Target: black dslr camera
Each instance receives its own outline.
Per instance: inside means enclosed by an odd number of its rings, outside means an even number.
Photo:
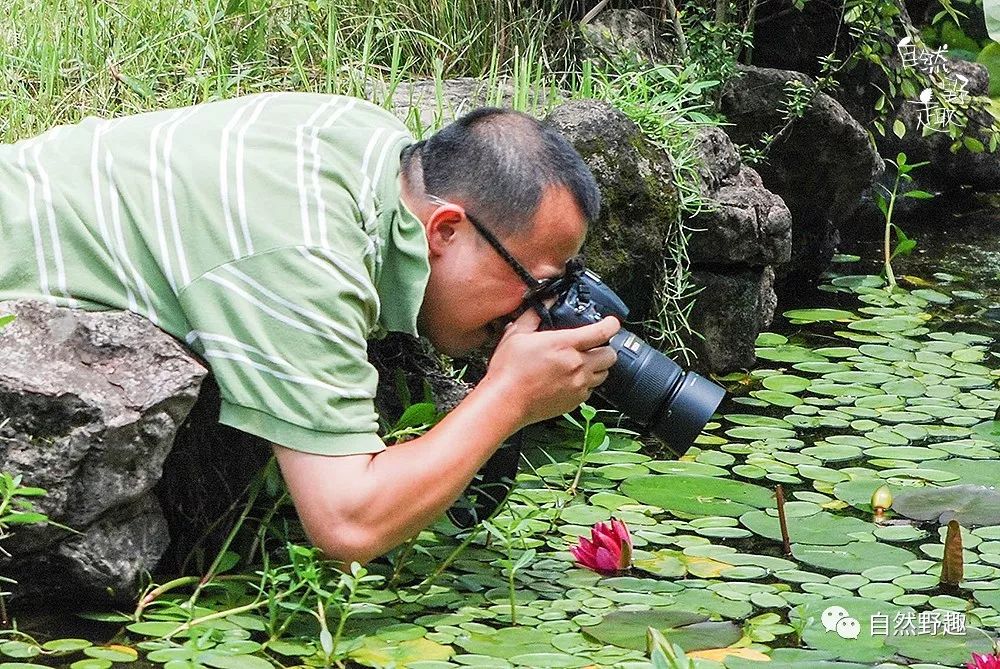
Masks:
[[[607,380],[595,390],[597,394],[638,423],[642,431],[648,432],[676,449],[685,450],[699,434],[726,394],[723,388],[694,372],[687,371],[622,327],[608,343],[617,354],[617,362],[610,368]],[[565,329],[591,324],[607,316],[614,316],[624,323],[630,311],[619,297],[594,273],[585,269],[582,262],[574,259],[563,276],[540,285],[530,293],[521,310],[510,317],[515,318],[527,308],[534,308],[542,318],[541,329]],[[523,437],[523,430],[496,451],[477,476],[462,499],[448,511],[449,518],[459,527],[469,527],[490,516],[508,495],[517,473]],[[551,307],[545,307],[543,301],[554,297],[555,301]]]
[[[634,334],[623,328],[608,342],[619,358],[610,369],[607,380],[596,390],[597,394],[638,423],[646,431],[676,449],[686,449],[701,431],[725,395],[724,388],[693,372],[687,372]],[[543,329],[561,329],[577,327],[600,321],[603,317],[614,316],[624,323],[629,313],[628,306],[595,274],[580,264],[571,265],[567,273],[544,292],[557,295],[555,303],[547,309],[536,302],[535,307],[542,315]]]

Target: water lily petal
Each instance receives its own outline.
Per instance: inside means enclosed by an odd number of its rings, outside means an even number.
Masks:
[[[616,536],[621,543],[626,544],[631,547],[632,543],[630,532],[626,524],[622,521],[617,519],[612,519],[612,526]]]
[[[602,547],[597,550],[594,569],[600,573],[611,574],[618,572],[619,554],[610,552]]]

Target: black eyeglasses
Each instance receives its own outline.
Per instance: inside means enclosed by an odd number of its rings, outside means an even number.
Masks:
[[[465,216],[477,231],[493,248],[521,279],[528,288],[522,300],[522,306],[514,314],[519,315],[527,308],[536,304],[541,300],[557,293],[562,283],[569,277],[575,276],[582,268],[582,258],[578,256],[571,259],[567,263],[566,271],[562,275],[541,280],[536,278],[513,256],[493,233],[480,221],[466,210]],[[440,205],[454,204],[433,195],[427,195],[428,199]]]

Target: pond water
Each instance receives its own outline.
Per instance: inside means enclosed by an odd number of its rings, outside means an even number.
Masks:
[[[366,666],[435,669],[447,667],[650,667],[644,634],[648,625],[658,628],[700,668],[960,667],[976,652],[986,653],[1000,630],[1000,432],[993,420],[1000,403],[1000,231],[963,225],[917,232],[919,251],[894,263],[903,288],[889,293],[868,264],[841,257],[810,306],[798,304],[758,339],[758,367],[726,378],[732,394],[695,446],[678,459],[620,432],[609,432],[608,448],[587,456],[575,496],[569,492],[578,467],[582,430],[569,425],[536,433],[533,452],[508,509],[493,520],[491,532],[462,533],[442,522],[389,563],[370,567],[386,580],[361,596],[364,606],[347,622],[334,653]],[[90,669],[127,665],[129,648],[137,648],[146,666],[191,667],[325,666],[328,662],[317,620],[288,594],[289,584],[277,579],[264,590],[288,607],[253,606],[256,586],[234,583],[206,589],[193,609],[177,606],[192,594],[166,595],[147,609],[138,625],[125,617],[93,640],[128,645],[95,650],[57,644],[41,651],[28,637],[0,646],[14,668],[45,665]],[[574,565],[568,549],[596,523],[615,518],[628,523],[634,542],[634,568],[605,577]],[[939,584],[947,520],[961,522],[962,579],[956,587]],[[877,522],[871,507],[872,492],[884,485],[894,494],[892,508]],[[791,553],[783,551],[774,489],[782,485]],[[210,618],[163,641],[183,621],[238,607],[234,615]],[[340,609],[331,605],[326,612],[334,630]],[[877,260],[878,250],[861,244],[859,253]],[[267,640],[280,627],[280,641]]]

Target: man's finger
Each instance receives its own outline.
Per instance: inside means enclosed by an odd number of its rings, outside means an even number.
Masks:
[[[538,327],[541,322],[541,318],[534,308],[528,308],[516,319],[507,325],[504,332],[505,336],[517,332],[534,332],[538,330]]]
[[[609,346],[597,346],[583,353],[594,370],[607,370],[617,362],[617,353]]]
[[[561,331],[568,334],[572,344],[577,350],[584,351],[606,344],[621,328],[620,320],[613,316],[609,316],[596,323]]]

